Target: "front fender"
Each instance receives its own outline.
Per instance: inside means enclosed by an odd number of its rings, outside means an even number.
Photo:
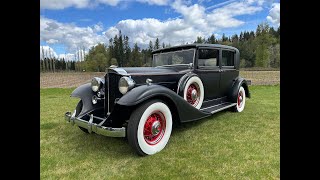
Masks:
[[[209,113],[200,111],[191,105],[181,97],[178,95],[173,91],[167,88],[160,85],[156,85],[152,84],[154,85],[143,85],[135,88],[130,91],[117,101],[117,104],[124,106],[135,106],[148,100],[157,98],[165,100],[169,105],[169,108],[171,105],[171,111],[176,110],[179,116],[179,120],[180,122],[184,122],[191,121],[203,118],[212,115]]]
[[[73,97],[77,97],[81,99],[83,104],[83,106],[82,110],[78,116],[80,117],[81,116],[85,114],[101,107],[101,103],[93,104],[92,101],[92,97],[94,94],[94,93],[91,88],[91,84],[89,83],[82,85],[77,88],[72,92],[70,96]]]
[[[188,73],[181,77],[178,83],[177,93],[182,97],[183,97],[184,90],[188,80],[192,77],[195,76],[197,76],[197,74],[189,72],[190,73]]]
[[[245,91],[246,97],[250,98],[251,96],[248,88],[248,84],[246,80],[244,78],[238,77],[240,78],[235,79],[235,81],[232,87],[230,92],[229,93],[229,97],[231,102],[237,102],[237,97],[239,88],[240,88],[242,85]]]

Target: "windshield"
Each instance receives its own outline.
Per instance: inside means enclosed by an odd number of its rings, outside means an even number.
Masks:
[[[184,50],[169,52],[154,54],[153,57],[153,67],[160,66],[165,66],[184,65],[188,65],[193,62],[194,57],[195,49],[187,49],[189,50]]]

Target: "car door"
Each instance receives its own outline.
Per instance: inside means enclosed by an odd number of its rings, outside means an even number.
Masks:
[[[219,48],[201,47],[197,49],[196,65],[195,70],[198,75],[202,81],[202,82],[204,86],[204,101],[214,99],[218,97],[220,92],[219,89],[220,77],[219,56]]]
[[[234,79],[239,76],[239,71],[237,70],[235,66],[236,54],[235,50],[227,49],[222,48],[221,51],[220,56],[221,62],[220,60],[221,70],[221,76],[220,85],[221,95],[223,96],[227,96],[227,94],[230,88],[232,87]]]

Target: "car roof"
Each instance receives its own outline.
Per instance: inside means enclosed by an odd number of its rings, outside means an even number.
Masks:
[[[201,47],[211,47],[222,48],[231,49],[237,51],[238,51],[238,49],[234,47],[225,45],[217,44],[202,44],[197,43],[193,44],[189,44],[174,46],[166,48],[158,49],[153,51],[152,53],[164,52],[173,51],[179,49],[185,49]]]

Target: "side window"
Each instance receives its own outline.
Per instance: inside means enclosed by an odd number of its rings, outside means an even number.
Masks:
[[[222,56],[221,65],[224,66],[234,66],[234,55],[235,53],[231,51],[226,50],[222,50]]]
[[[201,70],[201,68],[214,67],[219,67],[218,60],[219,54],[219,50],[213,49],[199,49],[198,64],[198,66]]]

